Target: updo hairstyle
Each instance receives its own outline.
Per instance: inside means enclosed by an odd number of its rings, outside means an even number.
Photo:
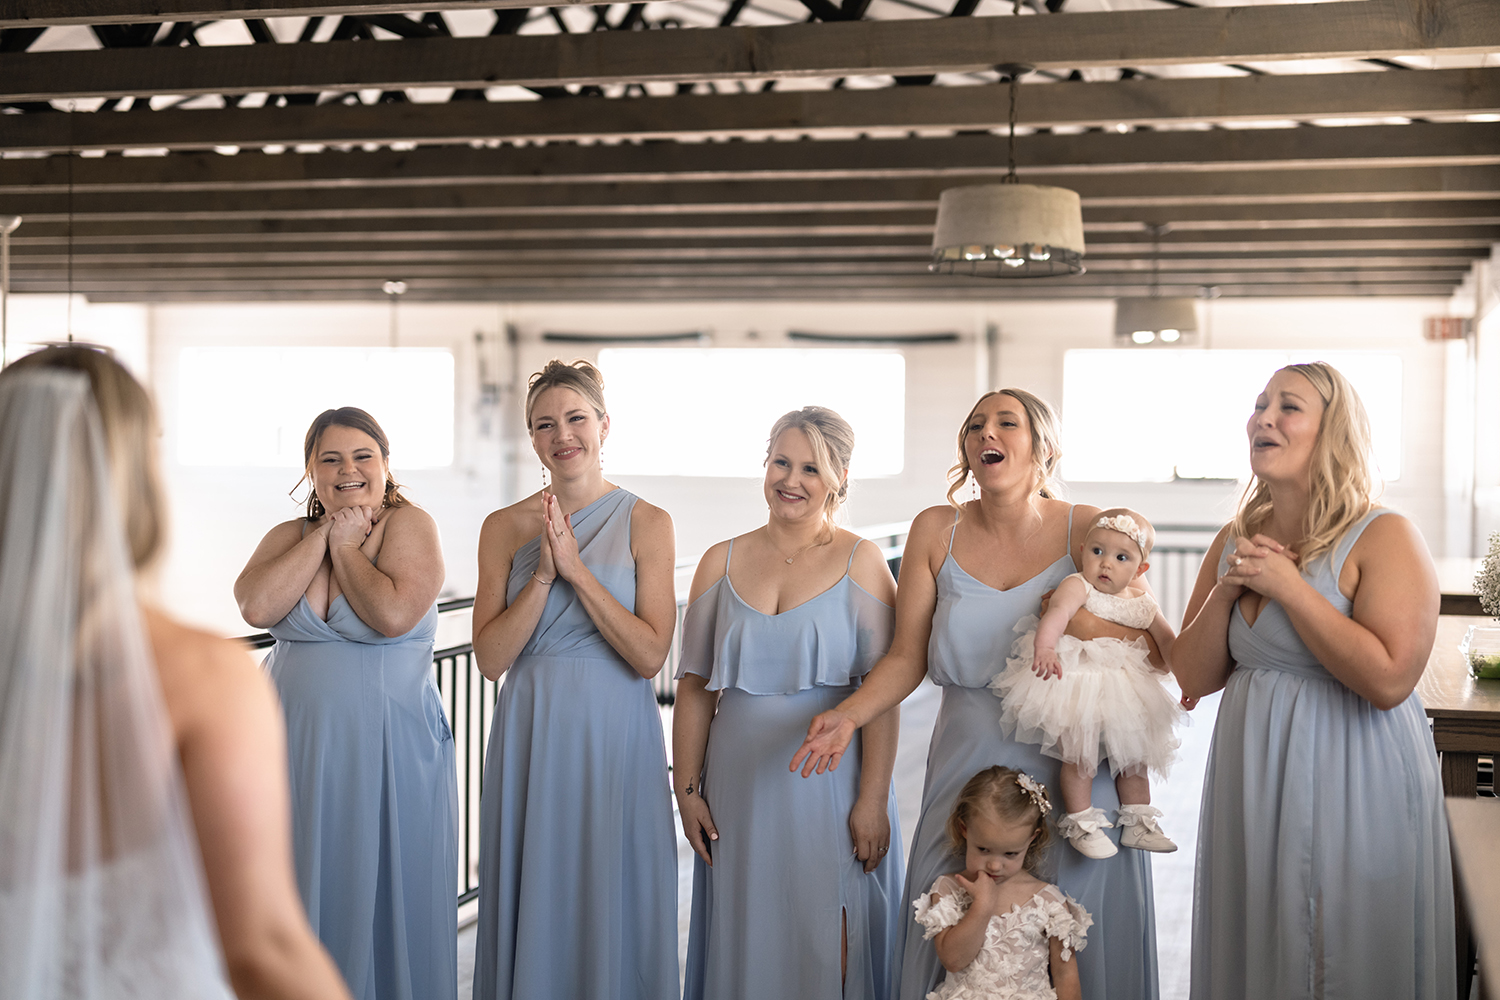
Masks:
[[[1052,477],[1062,456],[1057,416],[1052,408],[1045,400],[1023,389],[1007,388],[988,392],[981,396],[964,420],[959,430],[957,442],[958,463],[949,470],[950,487],[947,493],[948,503],[956,507],[955,495],[968,479],[971,469],[965,447],[970,425],[980,405],[994,396],[1006,395],[1018,400],[1027,416],[1032,440],[1032,463],[1040,495],[1047,498],[1058,498],[1061,493],[1060,487]]]
[[[812,448],[820,480],[830,492],[825,501],[823,513],[826,518],[831,518],[838,506],[846,500],[848,493],[848,479],[847,474],[855,443],[855,434],[850,424],[835,411],[822,406],[809,406],[786,413],[774,423],[768,438],[766,459],[768,463],[776,441],[782,433],[792,429],[802,430]]]
[[[573,390],[591,406],[601,421],[608,415],[603,395],[604,381],[602,375],[595,366],[581,359],[569,364],[555,358],[547,362],[543,369],[530,377],[525,404],[525,419],[528,432],[532,430],[532,412],[537,397],[543,392],[552,388],[561,387]]]
[[[1035,875],[1051,838],[1044,814],[1028,792],[1017,782],[1022,772],[996,765],[979,772],[969,779],[958,795],[947,823],[946,830],[953,853],[963,856],[966,851],[966,840],[963,831],[979,811],[987,809],[1005,823],[1018,825],[1028,822],[1034,823],[1034,834],[1023,860],[1023,869]]]
[[[386,467],[386,475],[381,508],[397,508],[410,505],[411,501],[400,493],[401,486],[390,472],[388,438],[378,423],[368,412],[356,407],[342,407],[323,411],[314,419],[307,432],[304,442],[304,475],[297,485],[304,481],[313,482],[313,460],[321,436],[331,426],[343,426],[362,432],[376,442]],[[325,509],[314,489],[310,490],[306,503],[307,507],[306,517],[307,521],[317,521],[324,515]]]
[[[20,358],[6,368],[6,372],[48,368],[80,372],[87,376],[105,435],[111,484],[122,518],[126,540],[135,570],[142,571],[156,560],[165,545],[167,515],[165,497],[154,443],[158,427],[154,407],[146,390],[106,349],[70,345],[47,348]]]

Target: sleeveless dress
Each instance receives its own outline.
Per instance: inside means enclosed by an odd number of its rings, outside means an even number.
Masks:
[[[1040,745],[1043,754],[1078,765],[1083,774],[1094,775],[1101,759],[1107,758],[1113,776],[1128,767],[1146,767],[1166,777],[1180,743],[1173,730],[1185,714],[1161,682],[1161,676],[1149,662],[1149,646],[1143,637],[1128,641],[1106,636],[1085,641],[1064,633],[1055,645],[1062,671],[1061,677],[1042,679],[1033,672],[1038,617],[1029,614],[1014,626],[1017,633],[1004,669],[989,685],[996,696],[1005,699],[1000,721],[1001,731],[1021,742]],[[1080,574],[1071,574],[1087,588],[1084,609],[1105,620],[1144,631],[1155,618],[1159,607],[1148,592],[1133,598],[1102,593]]]
[[[887,1000],[891,987],[890,971],[903,910],[900,828],[893,788],[886,803],[893,838],[886,858],[868,875],[857,857],[847,820],[860,790],[860,744],[851,744],[840,769],[806,779],[786,768],[813,717],[848,697],[890,645],[895,613],[845,575],[827,591],[778,615],[766,615],[741,600],[728,576],[732,540],[723,576],[691,605],[685,617],[679,678],[688,673],[709,678],[708,689],[721,692],[708,740],[702,788],[720,836],[712,845],[713,867],[696,856],[684,1000],[757,1000],[780,997],[802,1000]],[[847,915],[847,980],[840,986],[841,915]]]
[[[938,595],[928,652],[928,677],[942,688],[942,698],[929,749],[921,812],[909,857],[905,893],[908,907],[913,906],[940,876],[963,867],[962,858],[953,854],[944,828],[961,787],[978,771],[997,764],[1025,771],[1048,786],[1050,798],[1057,803],[1060,762],[1041,753],[1040,748],[1005,738],[997,725],[1000,708],[987,686],[994,674],[996,654],[1010,638],[1016,621],[1039,610],[1041,595],[1055,588],[1075,567],[1066,554],[1032,578],[1007,590],[996,590],[970,576],[954,559],[950,549],[937,575]],[[1084,1000],[1154,1000],[1159,992],[1150,857],[1142,851],[1122,851],[1107,860],[1090,860],[1074,851],[1053,849],[1048,860],[1052,869],[1038,875],[1055,883],[1095,918],[1089,947],[1076,955]],[[905,924],[899,1000],[920,1000],[936,987],[944,972],[935,950],[907,920]],[[1118,794],[1106,771],[1098,773],[1093,783],[1090,801],[1107,812],[1119,809]],[[1103,832],[1118,844],[1118,828]]]
[[[265,663],[282,701],[286,718],[296,875],[309,920],[358,1000],[420,1000],[454,997],[457,989],[457,798],[453,740],[434,678],[432,655],[438,613],[435,604],[410,632],[392,639],[365,625],[342,594],[331,601],[326,622],[314,614],[305,596],[270,632],[278,640]]]
[[[475,1000],[503,1000],[676,998],[678,991],[675,831],[660,716],[652,688],[602,637],[569,584],[558,579],[550,589],[541,618],[501,684],[485,764],[480,826],[479,911],[473,993]],[[571,515],[582,562],[626,610],[635,608],[635,565],[630,548],[634,495],[617,488]],[[508,581],[507,600],[512,603],[540,562],[540,535],[516,551]]]
[[[1192,954],[1192,997],[1201,999],[1391,997],[1449,1000],[1456,994],[1452,875],[1438,761],[1422,704],[1415,692],[1389,712],[1377,709],[1327,672],[1308,651],[1281,605],[1268,600],[1251,626],[1235,604],[1228,628],[1229,652],[1236,666],[1224,688],[1207,766],[1199,832]],[[1360,533],[1386,509],[1377,509],[1355,524],[1330,552],[1312,561],[1302,575],[1338,612],[1349,616],[1352,605],[1336,585],[1343,565]],[[1223,574],[1230,546],[1218,562]]]
[[[1047,885],[1023,904],[1013,904],[1009,912],[991,916],[980,952],[969,966],[957,972],[949,972],[938,989],[928,994],[926,1000],[1058,1000],[1050,978],[1050,937],[1060,940],[1064,960],[1085,948],[1087,931],[1093,922],[1090,914],[1053,885]],[[931,940],[941,931],[960,922],[972,903],[972,897],[952,876],[944,875],[915,903],[916,921],[925,928],[924,940]]]

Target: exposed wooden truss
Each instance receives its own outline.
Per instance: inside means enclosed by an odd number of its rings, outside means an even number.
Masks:
[[[1161,289],[1234,295],[1447,294],[1500,236],[1500,71],[1469,55],[1500,53],[1500,5],[1489,0],[1386,0],[1112,12],[1071,11],[1041,16],[876,17],[884,0],[803,0],[812,23],[731,27],[745,0],[716,0],[702,27],[647,31],[646,5],[590,8],[599,31],[572,33],[514,35],[528,15],[513,2],[445,3],[445,10],[496,9],[494,34],[452,38],[442,16],[395,4],[260,3],[255,0],[122,0],[101,16],[82,0],[0,0],[0,104],[20,113],[0,115],[0,212],[25,218],[12,241],[16,290],[79,290],[103,298],[379,297],[382,282],[397,277],[424,299],[782,297],[1107,297]],[[1055,71],[1018,87],[1014,160],[1023,182],[1071,187],[1083,198],[1088,273],[1074,279],[994,283],[925,272],[938,194],[957,183],[992,183],[1008,171],[1010,87],[983,72],[1012,60]],[[95,24],[103,49],[25,52],[46,25]],[[205,21],[244,20],[255,45],[195,45]],[[277,41],[263,19],[307,15],[302,42]],[[311,41],[318,16],[344,17],[328,41]],[[1407,70],[1389,59],[1437,56],[1448,66]],[[452,100],[410,99],[417,88],[454,88]],[[494,87],[529,87],[545,99],[517,101]],[[1364,62],[1294,66],[1307,58]],[[1178,67],[1153,79],[1143,67]],[[1154,242],[1148,224],[1170,227]]]

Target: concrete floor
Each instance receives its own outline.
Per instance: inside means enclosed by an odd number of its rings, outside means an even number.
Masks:
[[[1153,856],[1161,1000],[1187,1000],[1188,989],[1193,871],[1202,780],[1218,702],[1218,695],[1205,699],[1191,715],[1191,725],[1182,730],[1182,756],[1168,781],[1153,786],[1153,802],[1164,811],[1164,828],[1179,845],[1178,853]],[[939,704],[939,689],[925,682],[902,706],[902,727],[894,775],[904,846],[909,846],[910,833],[915,827],[925,772],[927,747]],[[679,955],[685,956],[692,885],[692,852],[678,826],[679,896]],[[471,997],[475,927],[472,921],[459,930],[459,998]],[[670,735],[671,709],[663,709],[663,724]]]

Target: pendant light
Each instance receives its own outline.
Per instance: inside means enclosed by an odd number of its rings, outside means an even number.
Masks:
[[[1164,297],[1160,295],[1159,270],[1160,259],[1159,240],[1171,228],[1164,224],[1147,223],[1145,228],[1152,238],[1152,275],[1149,297],[1116,299],[1115,336],[1117,346],[1177,345],[1196,332],[1197,323],[1194,299],[1190,297]]]
[[[1019,183],[1014,151],[1018,78],[1032,67],[1006,63],[995,68],[1010,81],[1009,171],[1000,183],[952,188],[941,192],[929,271],[999,278],[1018,278],[1083,274],[1084,243],[1080,197],[1069,189]]]

